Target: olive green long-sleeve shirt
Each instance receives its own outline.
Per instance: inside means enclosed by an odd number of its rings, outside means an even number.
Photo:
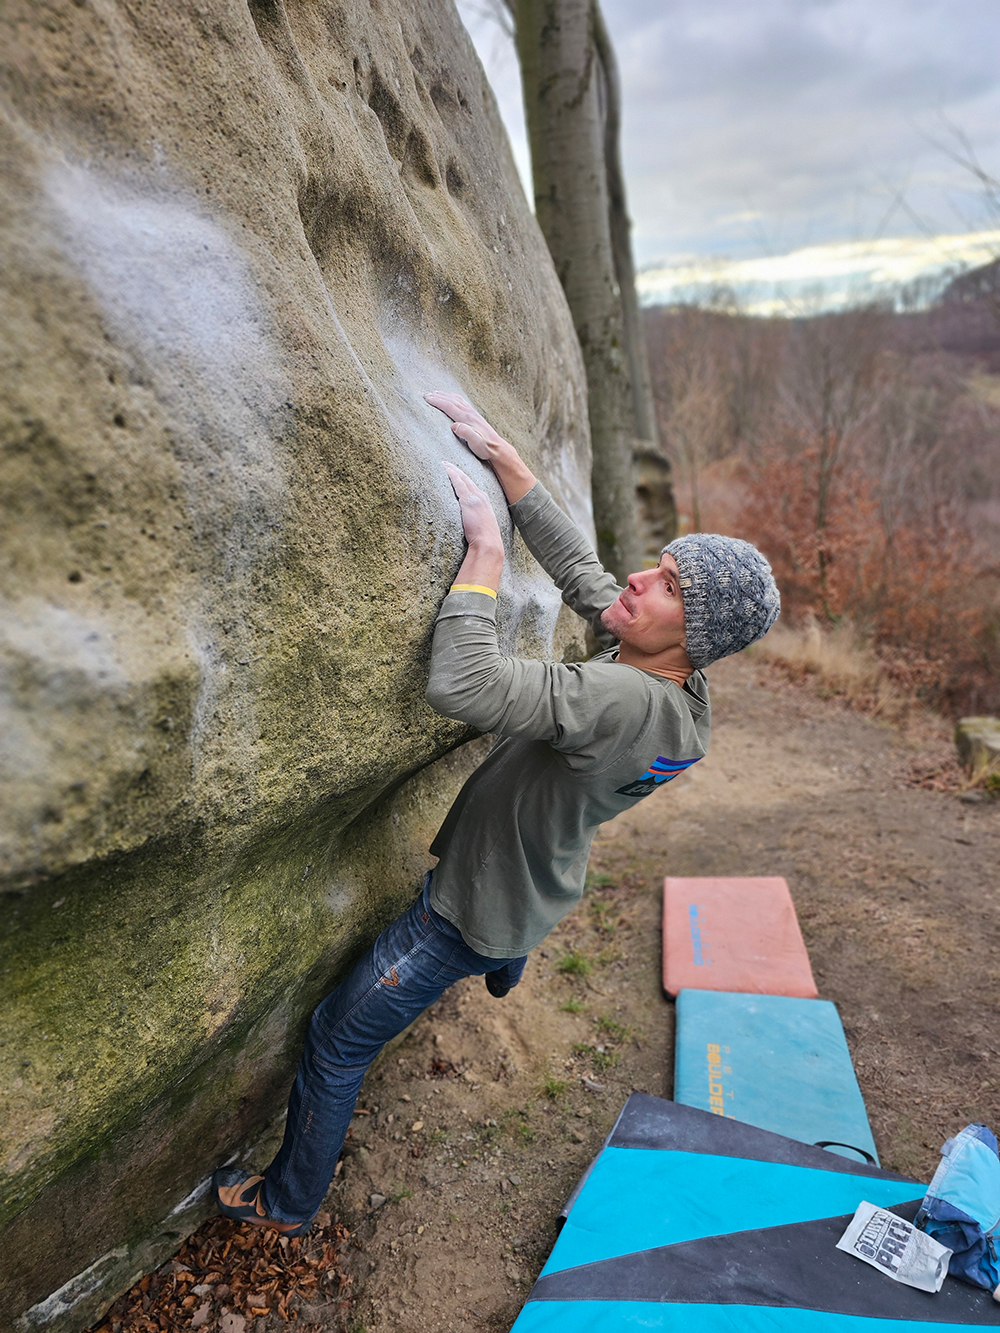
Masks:
[[[606,649],[587,662],[566,664],[503,656],[498,647],[495,600],[483,592],[457,591],[446,596],[435,627],[427,699],[437,711],[500,737],[488,756],[464,784],[430,849],[440,859],[431,881],[433,907],[458,928],[468,945],[486,957],[507,958],[523,955],[540,942],[581,897],[592,840],[597,828],[703,757],[709,741],[710,709],[707,681],[699,670],[683,686],[619,662],[614,642],[600,624],[600,615],[622,590],[602,567],[587,540],[539,483],[510,510],[529,549],[561,590],[564,602],[591,623]]]

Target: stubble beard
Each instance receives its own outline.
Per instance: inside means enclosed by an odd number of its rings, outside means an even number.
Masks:
[[[629,622],[629,617],[623,611],[619,611],[618,599],[602,612],[600,617],[602,625],[617,638],[621,638],[621,632]]]

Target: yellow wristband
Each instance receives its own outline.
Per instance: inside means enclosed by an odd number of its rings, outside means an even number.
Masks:
[[[468,584],[453,584],[449,590],[450,592],[459,591],[473,591],[487,595],[497,600],[497,592],[487,586]]]

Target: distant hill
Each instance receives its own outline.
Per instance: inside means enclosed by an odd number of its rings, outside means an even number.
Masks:
[[[956,276],[947,285],[936,302],[926,310],[897,316],[898,328],[908,346],[915,351],[939,351],[976,362],[981,370],[991,374],[1000,374],[1000,256],[990,262]]]
[[[1000,256],[990,262],[961,274],[948,283],[940,298],[940,303],[952,303],[971,304],[1000,301]]]

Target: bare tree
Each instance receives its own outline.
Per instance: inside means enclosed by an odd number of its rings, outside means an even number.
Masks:
[[[729,454],[739,442],[751,439],[758,428],[753,416],[757,378],[763,375],[752,339],[744,337],[746,322],[719,312],[685,306],[653,320],[653,383],[662,439],[689,489],[693,530],[702,531],[701,479],[705,467]]]
[[[704,466],[725,452],[726,409],[725,390],[721,383],[711,348],[704,339],[694,339],[676,345],[672,368],[670,395],[666,402],[666,436],[672,451],[680,464],[689,486],[693,531],[703,531],[700,490],[701,476]]]
[[[789,336],[789,362],[782,384],[784,405],[793,424],[799,427],[816,446],[816,497],[815,530],[817,571],[823,614],[833,620],[828,583],[830,555],[826,540],[832,487],[848,446],[878,403],[879,376],[885,344],[886,312],[876,307],[866,307],[798,322]]]

